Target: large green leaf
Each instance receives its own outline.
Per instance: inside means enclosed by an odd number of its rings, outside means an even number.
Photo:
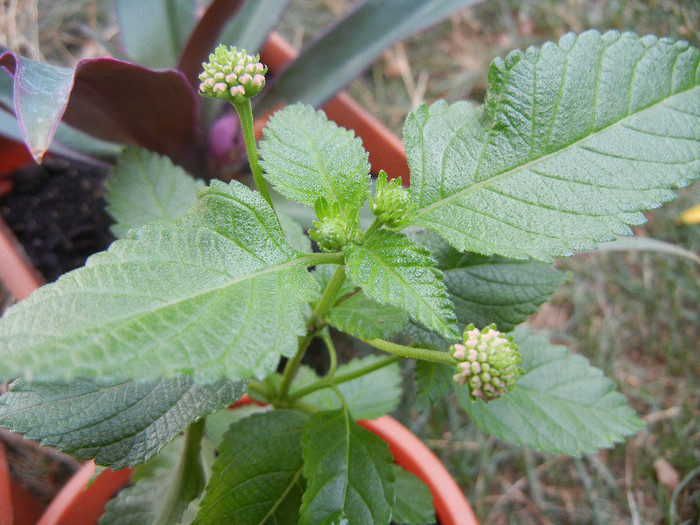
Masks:
[[[107,183],[106,199],[108,203],[107,210],[116,222],[111,228],[112,233],[119,238],[124,238],[130,229],[140,227],[151,221],[160,221],[165,223],[182,216],[195,201],[198,190],[204,186],[203,182],[188,175],[182,168],[174,165],[170,159],[144,149],[128,148],[120,156]]]
[[[457,338],[458,334],[455,327],[455,317],[444,285],[441,280],[443,274],[437,269],[427,250],[402,234],[385,230],[379,230],[372,235],[361,245],[350,244],[346,250],[346,273],[353,283],[362,288],[365,294],[381,303],[395,306],[404,309],[411,317],[447,338]]]
[[[585,358],[572,354],[564,347],[550,345],[544,338],[530,334],[524,330],[517,330],[514,335],[521,352],[524,375],[519,378],[513,391],[494,401],[485,404],[482,400],[471,401],[466,387],[457,387],[458,399],[477,424],[488,433],[513,443],[551,452],[578,456],[612,446],[623,438],[643,428],[644,424],[627,404],[624,396],[617,392],[613,381],[605,377],[600,370],[591,366]]]
[[[264,377],[275,369],[281,355],[292,356],[297,350],[297,337],[305,332],[305,312],[318,293],[317,283],[306,270],[307,258],[287,245],[274,213],[259,194],[234,181],[229,185],[214,180],[184,217],[168,225],[153,223],[135,231],[129,239],[114,242],[108,251],[90,257],[85,267],[64,275],[55,283],[41,288],[28,299],[10,307],[0,321],[0,378],[21,377],[46,381],[85,377],[108,383],[123,380],[144,380],[192,374],[196,382],[213,382],[225,376],[236,382],[253,376]]]
[[[305,427],[302,439],[304,462],[304,474],[308,481],[308,486],[303,498],[299,525],[308,525],[346,523],[350,525],[384,525],[389,522],[394,502],[392,456],[386,443],[354,422],[345,408],[334,411],[315,413]]]
[[[429,525],[435,523],[435,513],[433,505],[433,498],[431,493],[429,487],[413,474],[397,465],[393,465],[394,474],[396,479],[395,484],[396,499],[394,504],[392,516],[392,523],[406,525]]]
[[[528,315],[536,312],[538,306],[547,300],[557,287],[566,280],[567,274],[556,270],[552,265],[533,260],[511,259],[495,256],[490,257],[472,253],[461,253],[453,248],[432,231],[425,230],[414,235],[418,241],[429,249],[439,268],[445,275],[444,283],[455,306],[455,312],[461,327],[471,323],[478,327],[484,327],[495,322],[501,331],[511,331],[518,324],[525,321]]]
[[[478,2],[480,0],[369,0],[361,3],[352,12],[332,26],[304,50],[300,56],[263,95],[261,109],[272,109],[280,104],[299,101],[319,107],[338,92],[372,63],[387,48],[416,32],[440,21],[456,10]]]
[[[360,139],[355,137],[353,132],[340,127],[328,120],[323,112],[301,104],[294,104],[274,114],[264,131],[264,139],[260,145],[261,163],[267,178],[281,194],[308,206],[313,206],[319,197],[324,197],[329,203],[338,202],[342,209],[359,209],[369,195],[370,181],[368,157]]]
[[[485,108],[475,109],[467,102],[422,106],[405,121],[404,136],[411,172],[411,194],[418,208],[414,223],[434,229],[457,249],[519,258],[532,257],[545,260],[577,250],[594,248],[596,243],[630,231],[628,225],[643,223],[642,211],[674,198],[671,189],[683,186],[700,175],[700,70],[700,53],[686,43],[610,32],[603,35],[591,30],[580,35],[566,34],[558,44],[546,43],[541,50],[514,51],[504,60],[494,60],[489,75],[489,88]]]
[[[204,525],[253,524],[264,525],[297,524],[304,486],[301,440],[302,430],[309,417],[297,411],[276,410],[252,416],[232,425],[219,449],[219,455],[213,467],[213,473],[207,488],[195,523]]]
[[[0,425],[14,431],[24,433],[27,438],[39,441],[42,445],[54,447],[60,451],[72,453],[77,459],[95,459],[96,463],[117,469],[142,463],[154,456],[160,449],[197,419],[230,405],[240,398],[245,391],[246,383],[232,383],[225,379],[207,386],[196,385],[190,377],[146,383],[129,382],[105,386],[100,386],[91,381],[79,379],[66,383],[44,383],[34,384],[19,380],[11,385],[9,392],[0,397]]]
[[[132,476],[132,485],[125,488],[106,504],[104,515],[99,520],[99,525],[178,525],[190,502],[195,501],[204,488],[205,482],[203,469],[201,465],[199,443],[189,443],[193,450],[188,450],[186,437],[179,437],[148,462],[136,468]]]

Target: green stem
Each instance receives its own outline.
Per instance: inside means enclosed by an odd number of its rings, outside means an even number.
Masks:
[[[275,390],[271,386],[266,383],[260,381],[254,380],[250,380],[248,384],[248,391],[256,394],[264,399],[269,402],[275,398],[276,394]]]
[[[182,513],[190,502],[200,495],[205,485],[205,477],[201,459],[201,441],[204,434],[205,417],[187,427],[185,434],[184,448],[177,467],[172,474],[173,479],[165,496],[165,502],[159,505],[160,511],[153,521],[154,525],[168,525],[179,522]]]
[[[232,103],[238,114],[241,123],[247,155],[257,190],[270,206],[274,208],[267,186],[262,174],[262,170],[259,164],[259,159],[255,140],[254,123],[250,99],[246,98],[244,102]]]
[[[335,373],[337,365],[337,353],[331,337],[327,329],[325,329],[322,338],[327,348],[329,355],[330,363],[329,370],[327,376],[332,377]]]
[[[457,363],[453,357],[447,352],[406,346],[390,342],[383,339],[375,338],[370,339],[362,339],[368,344],[383,351],[406,358],[424,360],[453,366]]]
[[[361,243],[364,243],[369,236],[377,230],[383,225],[383,222],[378,219],[380,218],[375,218],[371,225],[368,228],[364,233],[362,237]]]
[[[345,265],[339,264],[321,298],[314,309],[309,324],[309,331],[306,336],[300,339],[297,353],[286,363],[277,398],[279,403],[287,398],[292,381],[307,349],[312,340],[315,336],[325,325],[324,318],[332,306],[338,293],[345,279]]]
[[[327,376],[317,382],[296,391],[288,397],[290,402],[296,401],[313,392],[325,388],[330,388],[337,385],[357,378],[397,362],[403,358],[399,356],[393,355],[391,356],[386,356],[368,365],[343,374],[332,376]]]
[[[315,266],[322,264],[343,264],[344,260],[344,257],[342,253],[314,253],[310,254],[304,254],[303,261],[306,267]]]

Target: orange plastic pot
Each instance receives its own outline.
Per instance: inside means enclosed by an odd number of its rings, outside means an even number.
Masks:
[[[361,421],[360,424],[387,442],[397,464],[416,475],[427,484],[431,491],[438,521],[442,525],[478,525],[478,521],[460,488],[440,461],[421,440],[400,423],[390,416],[383,416],[375,420]],[[94,463],[90,462],[84,465],[81,469],[61,491],[43,515],[38,525],[92,525],[96,523],[110,497],[129,481],[132,472],[128,469],[118,471],[104,470],[86,490],[85,488],[95,471]],[[245,396],[236,406],[254,403],[249,397]]]

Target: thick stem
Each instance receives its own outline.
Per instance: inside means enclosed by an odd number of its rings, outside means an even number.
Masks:
[[[339,264],[321,298],[314,309],[309,323],[309,333],[303,338],[299,340],[298,350],[295,356],[286,363],[277,399],[281,402],[287,398],[292,381],[307,349],[312,340],[315,336],[325,325],[319,325],[332,306],[339,291],[345,279],[345,265]]]
[[[243,102],[233,104],[238,114],[241,123],[247,155],[257,190],[270,206],[274,208],[267,186],[262,174],[262,170],[259,164],[259,160],[255,138],[253,114],[250,99],[247,99]]]
[[[361,242],[363,242],[373,233],[377,230],[381,228],[383,224],[379,219],[380,218],[375,218],[371,225],[368,228],[363,234]]]
[[[364,341],[374,347],[386,352],[406,358],[424,360],[453,366],[457,364],[454,358],[447,352],[432,350],[424,348],[419,348],[406,346],[394,343],[378,338],[364,339]]]

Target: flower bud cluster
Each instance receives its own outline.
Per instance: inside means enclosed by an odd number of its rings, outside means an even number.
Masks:
[[[229,48],[220,44],[209,57],[209,62],[202,63],[203,71],[199,76],[200,82],[199,93],[209,97],[225,99],[235,103],[239,103],[258,94],[265,84],[265,74],[268,68],[259,62],[259,55],[248,55],[245,50],[238,51],[236,47]]]
[[[472,398],[479,398],[485,401],[489,401],[497,398],[514,388],[515,380],[523,373],[519,365],[521,361],[521,356],[516,345],[512,341],[512,336],[504,336],[493,324],[480,331],[471,324],[464,330],[463,343],[450,346],[450,353],[458,362],[457,366],[458,372],[452,378],[461,385],[468,384]]]
[[[410,216],[414,208],[414,204],[411,199],[409,193],[401,186],[401,180],[397,178],[387,182],[387,175],[382,169],[377,178],[377,185],[375,195],[371,202],[371,211],[387,228],[394,229],[399,229],[408,225]]]
[[[314,229],[309,230],[309,235],[318,245],[322,251],[334,253],[339,252],[351,241],[356,240],[360,233],[358,227],[359,221],[358,210],[354,209],[342,211],[338,202],[329,203],[324,197],[319,197],[314,206],[318,220],[313,221]]]

